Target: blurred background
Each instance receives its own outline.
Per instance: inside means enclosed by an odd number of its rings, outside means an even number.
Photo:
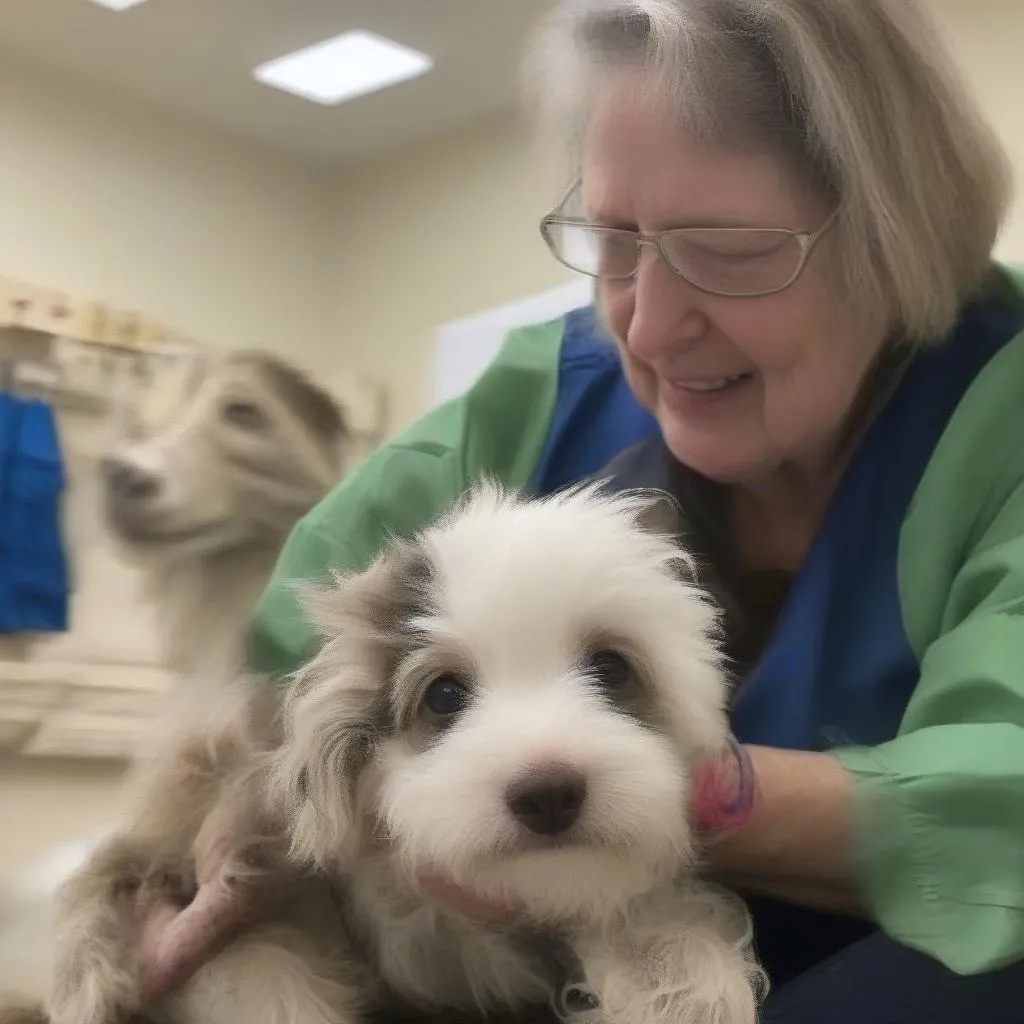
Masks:
[[[519,60],[531,24],[549,6],[546,0],[142,0],[5,0],[0,7],[0,281],[2,359],[56,366],[62,337],[65,382],[72,362],[155,353],[171,364],[184,349],[205,354],[255,347],[276,353],[331,388],[367,447],[379,442],[473,380],[509,325],[548,317],[587,300],[587,287],[548,256],[536,226],[563,183],[556,159],[539,150],[519,110]],[[53,393],[75,514],[66,535],[76,572],[68,634],[37,639],[9,633],[0,652],[0,872],[31,867],[41,885],[117,814],[123,758],[164,677],[155,631],[128,567],[106,546],[92,486],[94,444],[109,420],[109,390],[121,371],[108,368],[75,392],[94,392],[95,411]],[[930,0],[1019,169],[1024,169],[1024,4],[1019,0]],[[286,80],[296,67],[269,62],[350,32],[370,33],[379,58],[387,40],[403,46],[386,88],[327,81],[325,56],[306,81]],[[1024,206],[1019,202],[999,254],[1024,263]]]

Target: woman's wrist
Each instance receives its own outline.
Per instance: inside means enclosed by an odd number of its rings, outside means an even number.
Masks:
[[[739,752],[751,763],[750,778],[756,781],[756,798],[750,802],[743,825],[718,831],[706,847],[706,869],[709,876],[728,886],[835,912],[857,913],[859,904],[852,858],[851,785],[846,773],[830,754],[749,746]]]
[[[733,831],[744,826],[750,819],[753,812],[757,789],[755,771],[750,755],[744,746],[732,740],[725,754],[716,760],[703,763],[695,772],[692,808],[696,829],[706,835]]]

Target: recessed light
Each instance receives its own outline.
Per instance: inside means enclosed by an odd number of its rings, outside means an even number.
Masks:
[[[254,70],[253,75],[260,82],[322,104],[332,105],[391,86],[424,74],[433,67],[433,60],[425,55],[367,31],[357,30],[348,32],[264,63]]]
[[[135,6],[145,1],[143,0],[93,0],[93,2],[115,11],[122,11]]]

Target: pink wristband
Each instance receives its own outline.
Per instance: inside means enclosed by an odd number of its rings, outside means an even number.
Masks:
[[[696,826],[700,831],[715,832],[734,830],[746,824],[752,813],[755,791],[755,778],[752,764],[746,750],[733,740],[728,756],[721,760],[700,766],[695,775],[692,807]]]

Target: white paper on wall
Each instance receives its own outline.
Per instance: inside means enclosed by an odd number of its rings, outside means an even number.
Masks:
[[[433,404],[440,404],[462,393],[471,386],[496,355],[508,332],[514,328],[543,322],[590,303],[593,295],[592,284],[588,278],[577,281],[442,325],[436,330],[434,371]]]

